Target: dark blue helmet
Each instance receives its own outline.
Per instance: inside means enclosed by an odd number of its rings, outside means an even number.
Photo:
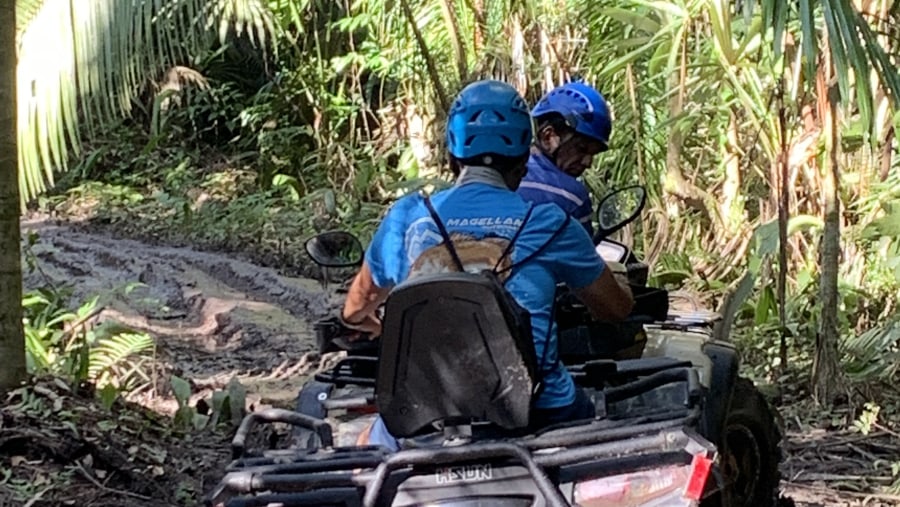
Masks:
[[[569,126],[579,133],[603,144],[604,148],[608,147],[612,126],[610,110],[604,98],[597,90],[583,82],[577,81],[564,84],[552,90],[541,99],[532,111],[532,116],[537,119],[550,113],[557,113],[561,115]]]
[[[521,157],[529,151],[532,140],[532,122],[527,103],[511,85],[495,80],[481,80],[468,85],[458,95],[449,112],[446,133],[449,153],[458,159],[466,159],[480,155],[493,154],[509,157]]]

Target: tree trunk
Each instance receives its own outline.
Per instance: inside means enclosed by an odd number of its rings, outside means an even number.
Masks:
[[[883,182],[888,178],[892,164],[893,147],[893,143],[895,136],[895,131],[893,125],[888,125],[884,138],[881,145],[881,154],[879,179]]]
[[[484,10],[484,0],[474,0],[472,9],[475,14],[475,20],[476,20],[473,44],[476,56],[479,54],[484,44],[486,25]]]
[[[679,199],[688,206],[707,213],[711,219],[717,219],[718,210],[707,210],[703,193],[687,179],[681,169],[682,149],[684,142],[684,134],[677,122],[672,122],[669,128],[666,158],[666,169],[664,187],[665,192]],[[671,94],[669,101],[669,118],[676,118],[683,113],[687,81],[687,41],[685,37],[681,44],[681,61],[680,72],[672,74],[669,78],[670,87],[676,88],[677,92]],[[678,209],[670,209],[670,213],[678,213]]]
[[[15,1],[0,2],[0,357],[4,363],[0,369],[0,392],[15,386],[26,377],[24,336],[22,324],[22,278],[20,248],[20,206],[17,159],[16,82],[16,56]]]
[[[786,111],[784,100],[785,88],[783,76],[778,85],[778,116],[780,149],[777,157],[778,173],[777,183],[778,193],[779,266],[777,289],[779,320],[779,354],[780,362],[779,369],[782,376],[786,373],[788,358],[786,315],[787,295],[788,249],[788,233],[789,183]]]
[[[837,314],[838,308],[838,267],[840,252],[840,207],[838,187],[839,183],[839,154],[840,142],[837,122],[838,88],[836,83],[832,83],[833,69],[830,57],[826,51],[826,70],[829,74],[826,109],[824,117],[824,127],[827,151],[823,182],[824,229],[820,253],[820,283],[821,311],[820,328],[817,334],[815,356],[813,367],[813,389],[816,399],[827,404],[832,403],[842,387],[842,378],[838,354],[839,331]]]
[[[442,110],[445,115],[450,107],[450,99],[442,83],[436,64],[423,35],[417,24],[415,16],[409,4],[409,0],[400,0],[400,5],[413,33],[426,64],[428,74],[436,91],[437,97]]]
[[[511,81],[516,89],[522,97],[527,97],[528,87],[528,78],[527,71],[525,39],[523,29],[518,14],[513,14],[511,22],[511,48],[512,72]]]
[[[723,233],[728,236],[732,236],[745,223],[744,214],[743,197],[741,193],[741,160],[739,136],[739,127],[736,115],[733,110],[729,116],[729,126],[726,133],[725,155],[724,159],[725,177],[722,193],[723,197],[720,211],[725,229]]]
[[[543,70],[543,89],[541,94],[546,93],[553,89],[556,85],[553,78],[553,63],[551,57],[551,52],[549,47],[550,42],[546,32],[542,25],[538,25],[538,33],[540,48],[541,67]]]

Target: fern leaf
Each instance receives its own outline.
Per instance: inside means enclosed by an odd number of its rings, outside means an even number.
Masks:
[[[152,349],[154,344],[153,339],[145,333],[128,333],[119,333],[106,337],[100,338],[90,352],[88,374],[90,379],[95,380],[102,374],[119,367],[128,367],[129,359]]]

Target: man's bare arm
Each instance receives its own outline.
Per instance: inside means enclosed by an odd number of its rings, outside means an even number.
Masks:
[[[587,286],[573,291],[585,305],[596,320],[607,321],[622,321],[631,311],[634,304],[631,292],[620,285],[609,266],[607,266],[596,280]]]
[[[390,288],[382,288],[377,286],[374,281],[368,264],[364,262],[361,269],[352,282],[341,315],[343,321],[349,327],[378,336],[381,331],[381,322],[374,313],[387,297]]]

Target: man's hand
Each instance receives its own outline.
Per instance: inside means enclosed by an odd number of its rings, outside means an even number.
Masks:
[[[342,322],[347,328],[359,331],[361,332],[348,337],[349,342],[360,340],[364,333],[368,334],[368,339],[373,340],[381,335],[382,327],[382,321],[373,314],[368,314],[362,322],[358,323],[351,323],[342,319]]]

